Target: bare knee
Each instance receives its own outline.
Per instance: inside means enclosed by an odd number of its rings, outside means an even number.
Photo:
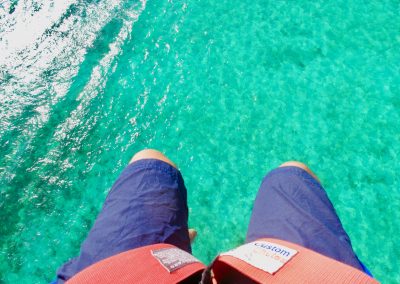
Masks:
[[[148,159],[155,159],[163,161],[167,163],[176,168],[178,167],[169,159],[163,154],[160,152],[156,150],[152,149],[146,149],[136,153],[131,160],[130,163],[132,163],[139,160]]]
[[[321,182],[320,181],[316,175],[311,170],[307,165],[301,162],[295,161],[288,161],[278,166],[281,167],[285,167],[292,166],[300,168],[304,170],[310,174],[312,176],[319,182]]]

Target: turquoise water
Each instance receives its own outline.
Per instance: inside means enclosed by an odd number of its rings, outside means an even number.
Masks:
[[[225,1],[190,0],[152,1],[105,0],[77,1],[12,0],[0,3],[0,219],[0,274],[2,283],[45,283],[53,278],[57,267],[78,253],[80,244],[90,228],[113,182],[135,152],[146,147],[158,148],[178,164],[184,176],[189,193],[190,225],[200,231],[194,246],[194,255],[207,263],[220,251],[229,249],[243,242],[255,195],[264,174],[286,160],[295,159],[307,163],[319,176],[335,206],[359,256],[382,283],[399,283],[400,248],[397,244],[400,222],[400,142],[400,2],[395,0],[347,1]]]

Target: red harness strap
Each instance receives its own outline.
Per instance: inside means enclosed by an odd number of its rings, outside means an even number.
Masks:
[[[256,242],[245,245],[217,257],[211,268],[217,283],[314,283],[375,284],[379,282],[364,273],[352,267],[295,244],[277,239],[261,239]],[[96,263],[77,274],[66,283],[69,284],[88,284],[125,283],[164,284],[177,283],[188,279],[186,283],[198,283],[201,275],[206,267],[196,259],[187,253],[171,245],[165,244],[156,244],[127,251],[108,258]],[[207,275],[208,268],[203,279],[211,279]]]
[[[155,284],[164,284],[176,283],[188,278],[198,273],[200,278],[201,273],[205,267],[202,263],[198,261],[190,263],[181,263],[174,261],[173,256],[169,260],[166,254],[157,256],[153,255],[165,249],[170,249],[179,250],[181,258],[183,254],[189,254],[168,244],[155,244],[127,251],[105,259],[90,266],[77,274],[66,283],[69,284],[84,284],[132,283]],[[168,269],[172,270],[169,273]]]
[[[262,239],[258,241],[264,241],[285,246],[298,252],[280,268],[276,272],[272,274],[255,267],[248,262],[231,255],[219,255],[212,265],[215,279],[219,283],[315,283],[324,283],[373,284],[378,283],[377,281],[361,271],[352,267],[290,242],[274,239]],[[279,253],[274,253],[273,256],[279,258]],[[274,251],[281,252],[277,247]],[[251,279],[254,281],[247,281]]]

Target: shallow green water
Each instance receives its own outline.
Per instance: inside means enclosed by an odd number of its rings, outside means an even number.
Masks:
[[[220,251],[231,248],[243,242],[255,193],[264,174],[284,161],[294,159],[306,162],[320,177],[337,210],[358,254],[378,279],[384,283],[400,283],[399,267],[400,185],[400,134],[400,2],[395,0],[349,1],[126,1],[122,0],[72,1],[12,1],[0,2],[0,184],[1,188],[0,265],[1,283],[45,283],[53,278],[57,267],[78,253],[80,245],[96,216],[112,183],[135,152],[146,147],[159,148],[180,166],[189,191],[190,225],[200,231],[193,253],[203,261],[209,261]]]

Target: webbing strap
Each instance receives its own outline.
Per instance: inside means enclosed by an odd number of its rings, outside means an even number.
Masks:
[[[200,279],[200,273],[204,271],[201,284],[211,284],[214,280],[220,283],[236,283],[240,284],[257,283],[325,283],[360,284],[375,284],[379,282],[361,271],[342,263],[295,244],[277,239],[262,239],[262,241],[278,244],[297,251],[283,266],[271,274],[253,265],[249,262],[239,258],[233,253],[218,256],[207,269],[201,262],[191,262],[190,256],[186,261],[176,263],[163,253],[164,249],[178,248],[167,244],[159,244],[142,247],[116,255],[98,262],[82,271],[69,280],[66,284],[100,284],[123,283],[156,284],[165,284],[176,283],[190,278],[194,283],[198,283]]]
[[[374,284],[378,282],[363,272],[352,267],[295,244],[277,239],[263,239],[261,240],[282,245],[298,251],[298,253],[286,263],[273,275],[254,266],[245,261],[230,255],[219,255],[214,262],[212,267],[215,278],[219,283],[229,283],[234,278],[237,283],[253,283],[247,279],[251,279],[256,283],[337,283],[360,284]]]
[[[201,273],[205,267],[201,262],[196,262],[187,264],[173,271],[168,271],[152,253],[153,252],[161,249],[176,248],[168,244],[156,244],[127,251],[100,261],[80,272],[68,281],[67,284],[100,284],[123,283],[163,284],[177,283],[192,276],[197,273]]]

